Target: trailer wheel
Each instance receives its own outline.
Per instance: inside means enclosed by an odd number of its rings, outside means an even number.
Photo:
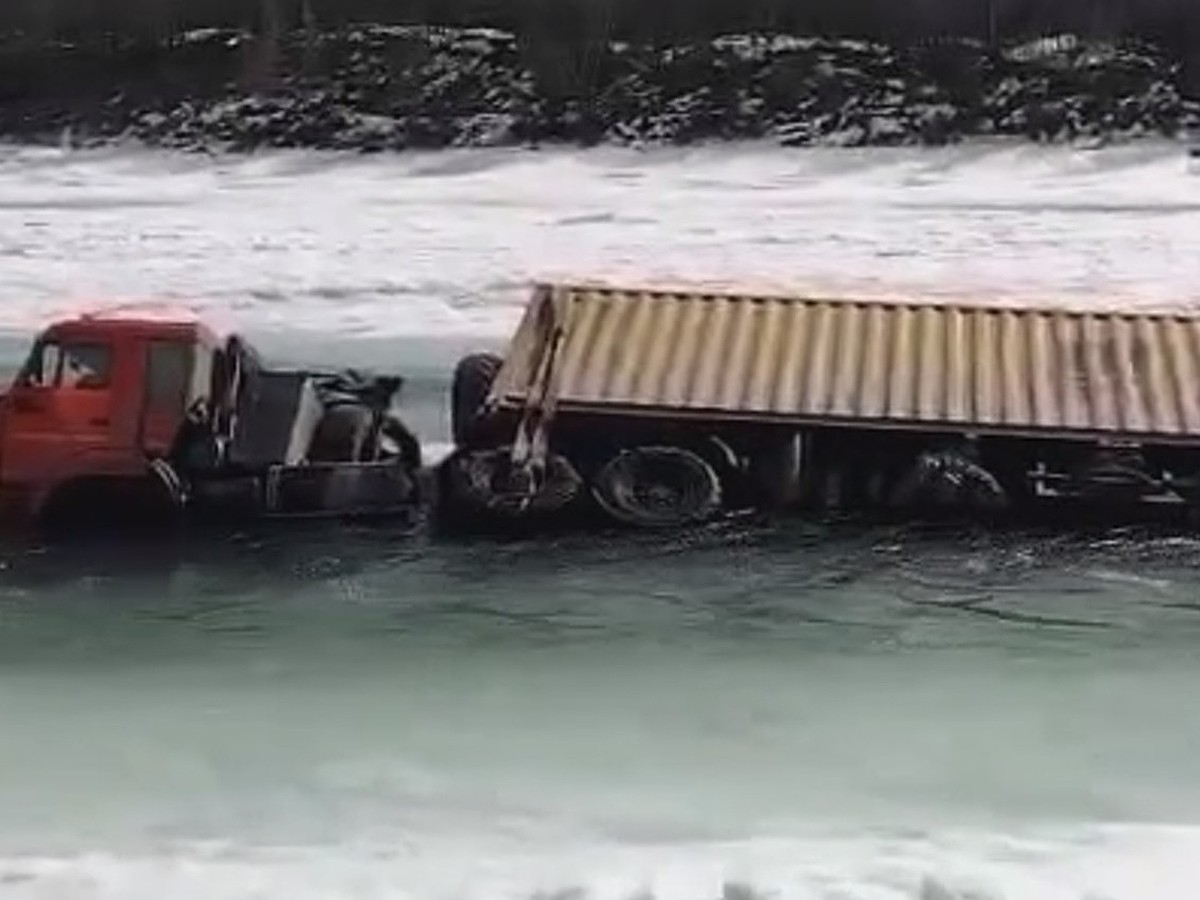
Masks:
[[[451,408],[453,441],[458,447],[468,446],[474,438],[480,411],[503,362],[501,358],[493,354],[481,353],[465,356],[457,365],[453,376]]]
[[[1156,490],[1157,483],[1138,458],[1124,458],[1115,454],[1098,453],[1074,474],[1079,495],[1085,501],[1100,502],[1134,503]]]
[[[362,459],[365,447],[370,435],[372,423],[372,412],[365,407],[357,404],[340,404],[328,408],[318,424],[310,444],[308,457],[311,462],[356,462]]]
[[[715,514],[722,502],[721,482],[712,465],[692,451],[670,446],[647,446],[621,452],[602,467],[594,479],[591,492],[599,506],[612,518],[624,524],[645,528],[679,527],[707,520]]]
[[[533,493],[524,497],[506,490],[510,474],[509,448],[498,448],[493,450],[455,452],[443,464],[441,469],[451,502],[473,512],[494,513],[513,518],[529,514],[547,514],[565,509],[577,496],[583,480],[571,462],[559,454],[549,454],[542,482],[534,487]]]
[[[997,478],[980,463],[955,450],[927,451],[919,456],[891,492],[891,504],[893,508],[928,506],[943,508],[961,508],[979,512],[994,512],[1008,507],[1010,503],[1008,492]]]

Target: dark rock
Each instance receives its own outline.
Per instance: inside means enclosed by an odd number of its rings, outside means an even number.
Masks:
[[[93,142],[128,135],[149,144],[176,148],[248,151],[260,147],[305,147],[379,152],[405,149],[568,142],[587,146],[602,142],[687,144],[699,141],[769,137],[787,146],[945,144],[978,134],[1018,135],[1039,141],[1178,133],[1200,125],[1200,99],[1183,96],[1178,65],[1145,43],[1089,44],[1070,37],[1035,42],[994,53],[974,41],[944,40],[898,49],[867,42],[773,35],[731,35],[702,44],[655,48],[617,43],[576,47],[535,47],[497,31],[363,26],[335,32],[287,35],[272,67],[255,66],[263,50],[249,34],[214,30],[190,32],[156,46],[117,43],[101,50],[62,45],[29,49],[26,43],[0,41],[0,133],[8,137]]]

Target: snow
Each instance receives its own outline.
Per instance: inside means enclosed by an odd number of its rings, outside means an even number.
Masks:
[[[33,856],[0,858],[0,881],[8,898],[83,896],[124,900],[263,897],[305,900],[352,897],[438,898],[593,898],[597,900],[733,898],[927,900],[1018,898],[1033,900],[1130,900],[1150,897],[1172,900],[1193,897],[1197,829],[1184,826],[1122,825],[1104,828],[1042,829],[1020,834],[976,832],[839,834],[782,839],[768,834],[738,841],[571,841],[556,834],[524,845],[471,836],[453,841],[423,835],[394,844],[350,843],[296,847],[245,847],[219,842],[118,854],[100,851],[72,856]],[[513,837],[527,836],[518,826]]]
[[[129,302],[173,305],[251,332],[308,335],[312,340],[435,336],[502,339],[514,328],[532,279],[702,282],[726,287],[981,298],[1181,307],[1195,306],[1200,273],[1200,182],[1179,145],[1148,142],[1089,151],[995,142],[935,150],[782,149],[748,145],[679,150],[606,149],[589,151],[465,150],[377,158],[291,152],[229,158],[119,150],[65,153],[51,149],[0,149],[0,329],[27,331],[62,313]]]

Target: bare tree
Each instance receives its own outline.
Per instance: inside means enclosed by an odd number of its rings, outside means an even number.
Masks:
[[[301,25],[312,43],[319,28],[354,20],[429,22],[496,26],[520,31],[526,40],[547,47],[571,47],[583,79],[595,65],[596,35],[658,41],[704,38],[720,31],[762,29],[901,39],[963,36],[982,37],[994,45],[1010,39],[1035,37],[1063,31],[1108,38],[1123,36],[1152,38],[1186,60],[1200,53],[1200,0],[867,0],[540,0],[0,0],[0,28],[21,32],[37,42],[59,35],[92,36],[107,30],[161,36],[179,29],[252,23],[256,36],[256,58],[246,71],[260,81],[270,81],[277,72],[282,31]]]
[[[284,27],[282,0],[257,0],[251,27],[255,39],[247,46],[244,66],[247,85],[253,90],[266,90],[274,87],[278,82],[280,71],[282,34]]]

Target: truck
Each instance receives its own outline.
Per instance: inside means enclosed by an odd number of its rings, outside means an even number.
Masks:
[[[454,450],[439,468],[440,502],[451,521],[506,523],[595,519],[637,528],[680,527],[739,510],[849,511],[987,518],[1065,513],[1078,522],[1103,513],[1180,512],[1191,518],[1200,505],[1200,315],[1184,310],[1123,309],[1089,297],[1086,305],[892,297],[849,297],[710,289],[703,286],[650,286],[553,282],[535,285],[505,353],[471,353],[458,361],[452,387]]]
[[[413,518],[421,504],[421,445],[396,409],[404,381],[400,376],[268,367],[252,344],[237,334],[221,335],[202,322],[185,319],[84,314],[55,321],[37,335],[24,362],[0,400],[0,522],[6,527],[53,531],[126,525],[157,527],[174,522],[218,522],[263,518],[362,517]]]
[[[858,512],[997,518],[1059,510],[1082,522],[1108,512],[1200,512],[1200,313],[1185,311],[964,302],[576,283],[536,284],[504,354],[470,353],[457,362],[451,377],[452,452],[426,469],[420,442],[399,413],[402,376],[270,367],[250,342],[191,320],[84,315],[55,322],[40,333],[0,404],[0,525],[53,529],[200,521],[223,528],[245,520],[368,518],[413,525],[425,520],[448,529],[553,527],[595,522],[647,529],[684,527],[743,512]]]

